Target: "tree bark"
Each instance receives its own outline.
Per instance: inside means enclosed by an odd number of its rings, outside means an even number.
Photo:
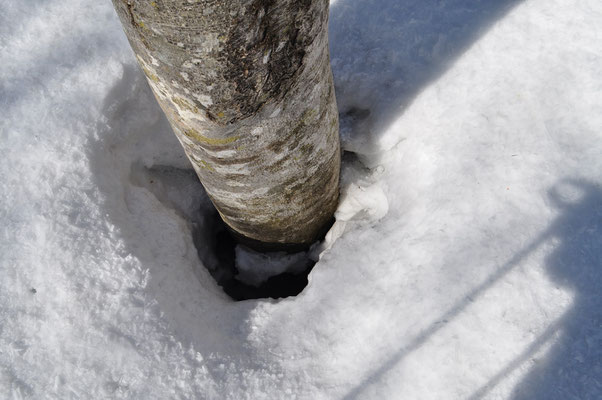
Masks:
[[[276,248],[307,246],[313,242],[332,218],[338,202],[340,158],[337,109],[329,60],[327,28],[329,0],[113,0],[129,41],[157,99],[207,192],[226,224],[241,238],[255,247]]]

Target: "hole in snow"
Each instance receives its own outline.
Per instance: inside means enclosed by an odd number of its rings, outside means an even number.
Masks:
[[[236,301],[263,298],[282,298],[298,295],[308,285],[308,276],[316,262],[319,249],[318,243],[308,250],[293,253],[281,252],[258,252],[237,243],[209,200],[193,170],[189,170],[166,166],[155,166],[148,168],[138,164],[132,166],[130,178],[133,184],[147,188],[164,205],[173,210],[181,217],[192,225],[193,241],[201,262],[225,293]]]
[[[366,119],[371,113],[370,109],[366,109],[358,107],[352,107],[347,110],[347,111],[343,113],[343,116],[349,118],[353,121],[357,121]]]
[[[216,281],[231,298],[238,301],[242,300],[264,298],[282,298],[299,295],[308,283],[308,276],[316,262],[313,256],[312,248],[307,251],[293,253],[279,252],[258,252],[237,243],[215,210],[211,215],[207,216],[206,225],[197,225],[193,232],[193,238],[200,258],[205,266]]]

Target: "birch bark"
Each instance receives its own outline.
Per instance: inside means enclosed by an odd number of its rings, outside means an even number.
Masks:
[[[244,241],[256,248],[302,247],[312,243],[330,221],[337,205],[340,158],[337,110],[329,58],[327,30],[329,1],[324,0],[113,0],[127,37],[157,99],[207,192],[226,224]]]

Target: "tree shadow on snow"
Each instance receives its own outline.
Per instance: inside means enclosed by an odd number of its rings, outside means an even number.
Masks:
[[[360,384],[347,393],[344,399],[358,399],[371,385],[377,385],[397,365],[408,355],[419,348],[441,329],[451,320],[516,267],[528,256],[545,243],[551,241],[559,243],[545,261],[545,268],[554,283],[574,291],[572,307],[557,321],[548,326],[526,350],[503,368],[482,387],[473,393],[468,399],[479,399],[483,397],[513,371],[531,361],[535,365],[515,389],[512,396],[516,399],[599,399],[602,389],[602,294],[600,290],[602,279],[602,188],[598,185],[579,179],[567,179],[561,181],[549,191],[549,201],[562,212],[546,230],[504,264],[484,282],[474,288],[444,314],[439,317],[406,346],[399,350],[377,369],[369,373]],[[560,338],[542,360],[533,359],[537,352],[554,338],[556,333],[560,333]]]
[[[523,0],[408,0],[336,0],[331,6],[329,31],[332,66],[341,121],[342,149],[362,154],[375,155],[380,151],[378,140],[386,130],[403,112],[423,89],[442,75],[491,26]],[[508,261],[484,282],[476,287],[410,343],[373,371],[357,386],[347,393],[346,399],[361,398],[368,386],[375,385],[408,354],[419,348],[445,325],[439,321],[448,321],[456,316],[472,301],[520,264],[522,260],[545,242],[551,240],[559,241],[558,247],[546,260],[546,267],[553,281],[574,291],[575,298],[571,309],[558,321],[549,326],[525,351],[469,398],[476,399],[484,396],[512,371],[530,361],[535,365],[516,388],[512,396],[517,399],[598,399],[602,391],[602,293],[602,192],[599,186],[580,180],[564,180],[549,191],[549,199],[562,213],[547,230]],[[533,360],[535,354],[559,332],[561,336],[543,360]],[[563,198],[562,190],[567,188],[581,193],[580,197],[571,201]]]
[[[441,75],[492,25],[523,0],[403,0],[337,0],[331,5],[329,28],[331,58],[340,115],[343,146],[345,150],[366,154],[373,154],[379,151],[378,139],[386,129],[411,103],[416,96],[429,84]]]
[[[526,362],[535,364],[514,391],[512,398],[519,400],[568,399],[593,400],[602,398],[602,290],[602,195],[602,187],[580,180],[564,180],[549,191],[549,200],[561,213],[542,236],[543,240],[556,240],[560,243],[545,260],[546,270],[553,282],[572,291],[574,295],[571,308],[556,322],[552,324],[521,354],[470,398],[479,399],[512,371]],[[542,360],[534,358],[537,351],[550,340],[558,330],[561,337]]]

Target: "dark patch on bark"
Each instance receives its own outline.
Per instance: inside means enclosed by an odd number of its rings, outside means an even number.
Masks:
[[[125,13],[126,18],[129,19],[129,25],[136,34],[136,36],[142,45],[150,51],[152,48],[145,36],[144,30],[145,25],[139,21],[136,20],[135,6],[128,0],[121,0],[123,5],[126,6],[121,8]],[[138,48],[138,43],[129,39],[131,45],[134,49]],[[113,1],[116,9],[119,9],[116,3],[118,0]],[[127,26],[125,23],[122,25]],[[124,22],[122,18],[122,23]],[[138,51],[135,52],[138,54]]]
[[[252,19],[245,15],[241,16],[235,20],[223,50],[226,55],[227,67],[223,77],[235,85],[232,101],[228,104],[219,105],[228,116],[227,121],[231,122],[255,114],[268,99],[276,102],[282,100],[294,82],[293,78],[303,64],[305,49],[320,31],[312,29],[314,15],[309,10],[311,6],[311,0],[289,1],[265,0],[255,0],[247,7],[246,12],[256,16]],[[250,34],[254,38],[248,40]],[[267,63],[263,62],[265,56]]]
[[[269,165],[265,167],[267,171],[274,173],[281,169],[285,163],[289,160],[289,157],[284,157]]]

